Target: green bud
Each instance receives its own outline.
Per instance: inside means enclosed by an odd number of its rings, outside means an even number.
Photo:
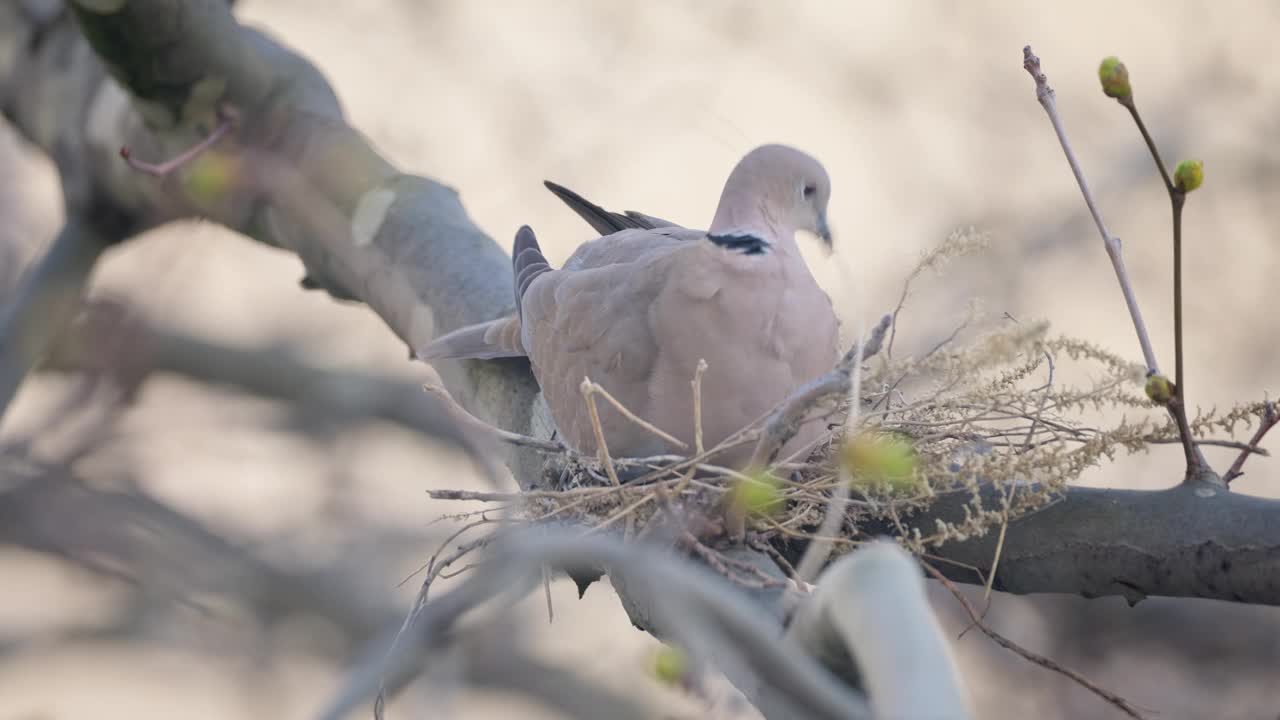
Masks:
[[[749,515],[769,515],[782,509],[783,501],[780,491],[780,481],[768,474],[763,472],[738,482],[733,489],[733,504]]]
[[[688,668],[687,658],[681,650],[665,644],[659,647],[653,658],[653,672],[655,677],[664,684],[675,685],[682,683],[687,674]]]
[[[1117,57],[1112,56],[1104,59],[1099,66],[1098,74],[1104,93],[1109,97],[1118,99],[1130,97],[1132,93],[1127,68]]]
[[[235,186],[238,181],[239,168],[235,160],[229,156],[211,150],[203,153],[193,160],[184,179],[186,188],[192,199],[202,206],[211,206],[223,199]]]
[[[1172,399],[1174,395],[1174,388],[1173,384],[1166,376],[1156,373],[1152,373],[1148,375],[1145,387],[1145,392],[1149,399],[1160,405],[1167,405]]]
[[[870,487],[887,487],[894,492],[908,492],[918,489],[920,479],[916,475],[918,460],[914,446],[908,437],[897,433],[869,431],[859,434],[843,446],[840,455],[843,466],[849,471],[855,484]]]
[[[1177,167],[1174,174],[1174,184],[1176,188],[1184,192],[1191,192],[1198,188],[1203,182],[1203,162],[1198,160],[1183,160]]]

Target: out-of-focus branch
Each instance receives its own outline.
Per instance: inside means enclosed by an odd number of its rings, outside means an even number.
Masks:
[[[904,550],[892,543],[878,541],[842,557],[824,571],[811,598],[801,606],[787,632],[842,676],[861,675],[876,718],[935,718],[939,720],[963,720],[972,717],[969,701],[946,639],[928,603],[919,566]]]
[[[534,587],[544,564],[563,570],[601,566],[616,568],[634,581],[654,589],[648,608],[670,639],[686,648],[695,658],[710,661],[741,683],[744,676],[752,676],[781,717],[826,718],[868,717],[865,702],[797,644],[783,639],[781,625],[763,618],[758,608],[723,578],[685,560],[640,544],[625,545],[607,536],[582,537],[578,534],[544,530],[506,538],[488,561],[475,568],[461,585],[425,605],[397,648],[382,661],[361,665],[322,716],[327,720],[340,720],[374,693],[384,676],[394,686],[438,659],[443,649],[459,634],[456,625],[461,615],[496,598],[518,597]]]
[[[0,421],[26,374],[43,358],[58,335],[70,322],[78,308],[85,285],[97,259],[109,242],[91,228],[73,216],[61,229],[48,252],[24,277],[12,301],[0,309]]]
[[[0,545],[16,546],[54,556],[90,569],[144,585],[150,593],[183,602],[207,593],[243,602],[266,622],[297,613],[310,613],[327,619],[358,643],[389,626],[399,614],[383,595],[362,593],[354,584],[335,577],[305,576],[276,569],[227,541],[197,521],[141,494],[99,491],[80,482],[64,467],[40,465],[11,458],[0,458]]]
[[[174,329],[147,322],[122,303],[100,298],[90,303],[42,364],[44,370],[88,373],[110,376],[129,391],[152,373],[171,373],[205,383],[230,386],[261,397],[280,399],[303,410],[322,408],[326,417],[345,418],[369,417],[383,420],[432,436],[447,438],[457,435],[457,425],[449,420],[440,401],[423,392],[419,384],[378,373],[351,368],[329,368],[315,363],[284,343],[242,347],[206,340]]]

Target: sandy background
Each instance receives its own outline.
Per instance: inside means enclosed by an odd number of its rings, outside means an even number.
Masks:
[[[1185,218],[1189,400],[1221,407],[1277,391],[1275,284],[1280,266],[1280,144],[1279,3],[962,3],[455,1],[352,0],[323,6],[304,0],[243,0],[238,13],[304,52],[329,76],[354,123],[401,167],[456,186],[476,222],[505,244],[522,222],[533,225],[554,263],[564,258],[590,231],[539,184],[552,178],[609,207],[638,209],[691,225],[708,223],[725,176],[740,154],[764,141],[793,143],[823,159],[832,177],[836,260],[809,253],[849,328],[892,309],[903,279],[921,253],[958,227],[975,226],[991,235],[993,250],[924,287],[909,303],[903,349],[928,348],[963,318],[966,300],[979,297],[990,314],[1040,319],[1137,359],[1140,353],[1109,266],[1020,60],[1026,42],[1043,58],[1067,126],[1113,233],[1121,237],[1159,357],[1172,368],[1168,201],[1128,115],[1098,91],[1094,69],[1103,55],[1120,54],[1130,68],[1140,105],[1167,159],[1203,158],[1207,184],[1191,197]],[[273,557],[360,570],[369,593],[413,594],[395,584],[424,560],[441,528],[427,523],[452,508],[429,502],[422,489],[475,485],[468,466],[405,429],[384,422],[316,419],[280,403],[170,375],[152,377],[107,444],[80,464],[83,476],[109,484],[127,474],[144,489]],[[325,699],[341,668],[313,656],[318,639],[303,625],[258,638],[242,619],[162,609],[132,638],[66,637],[65,630],[107,624],[121,611],[123,588],[22,552],[0,549],[0,719],[308,717]],[[371,372],[412,385],[430,377],[368,310],[298,290],[300,262],[209,225],[188,224],[155,231],[110,254],[94,276],[92,295],[122,299],[154,325],[233,347],[285,346],[316,367]],[[1280,660],[1279,615],[1269,609],[1152,601],[1128,611],[1119,600],[1002,598],[994,603],[990,618],[1018,640],[1070,663],[1163,718],[1275,718],[1280,698],[1266,663]],[[534,639],[550,656],[625,686],[642,681],[652,640],[629,626],[607,587],[595,587],[578,603],[568,583],[556,583],[557,622],[534,622]],[[1058,678],[996,651],[974,632],[956,643],[983,717],[1113,717],[1114,711]],[[61,213],[56,180],[45,160],[5,129],[0,138],[0,208],[0,288],[52,237]],[[1160,488],[1179,477],[1180,452],[1172,447],[1089,473],[1087,483]],[[449,698],[426,688],[393,705],[391,717],[495,717],[517,712],[497,698]],[[41,377],[27,384],[0,433],[10,439],[29,431],[68,387],[65,378]],[[1275,464],[1262,461],[1236,485],[1243,492],[1276,495]],[[1118,650],[1101,636],[1137,627],[1162,641]],[[937,595],[939,611],[954,623],[954,602]],[[36,446],[55,454],[60,438],[49,436]]]

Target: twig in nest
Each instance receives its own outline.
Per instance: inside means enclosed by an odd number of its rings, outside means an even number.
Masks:
[[[947,577],[929,563],[921,561],[921,564],[928,573],[942,584],[958,601],[969,617],[972,624],[997,644],[1042,667],[1065,676],[1106,701],[1127,715],[1138,720],[1143,720],[1143,716],[1136,707],[1120,696],[1098,686],[1079,673],[1063,666],[1052,660],[1024,648],[991,629],[983,621],[971,603]]]
[[[1243,474],[1243,467],[1250,454],[1254,453],[1265,454],[1265,451],[1258,447],[1263,438],[1270,429],[1280,422],[1280,414],[1274,402],[1268,400],[1263,407],[1263,412],[1259,426],[1245,448],[1241,451],[1224,476],[1224,480],[1227,484]]]
[[[588,409],[597,446],[597,455],[599,460],[605,467],[608,476],[612,484],[616,487],[621,485],[620,481],[608,450],[594,397],[594,390],[595,386],[588,378],[584,378],[580,388]]]
[[[702,378],[708,366],[704,359],[699,359],[693,380],[691,382],[693,397],[695,436],[695,453],[699,455],[704,454],[702,415]]]
[[[685,531],[680,536],[680,544],[696,555],[712,569],[730,581],[738,585],[753,589],[783,586],[787,584],[766,574],[758,568],[734,559],[727,557],[699,541],[692,533]],[[743,575],[751,575],[754,579],[747,578]]]
[[[217,124],[208,136],[178,155],[161,163],[150,163],[133,158],[131,150],[128,146],[122,146],[119,151],[120,156],[134,170],[158,177],[164,177],[187,164],[218,142],[231,130],[235,123],[236,115],[228,106],[218,106],[217,111]]]
[[[493,426],[476,417],[458,404],[444,388],[433,384],[422,384],[423,389],[440,401],[448,413],[458,424],[474,430],[482,437],[490,437],[509,444],[532,449],[551,454],[565,454],[569,449],[562,443],[542,440],[528,436],[503,430]]]
[[[833,370],[797,389],[771,413],[765,421],[760,437],[747,467],[763,468],[774,460],[781,449],[797,432],[804,417],[815,404],[832,395],[842,395],[850,389],[852,369],[855,363],[873,356],[880,351],[892,319],[891,315],[885,315],[868,336],[865,343],[860,343],[849,351]]]
[[[669,443],[679,449],[688,449],[687,444],[636,415],[626,407],[601,386],[585,377],[581,388],[584,395],[600,395],[606,400],[620,413],[634,424]]]
[[[656,499],[656,494],[651,492],[646,494],[639,499],[619,510],[605,520],[591,528],[590,532],[597,532],[605,529],[623,517],[627,517],[647,503]]]

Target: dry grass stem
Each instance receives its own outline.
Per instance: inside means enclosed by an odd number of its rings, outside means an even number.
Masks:
[[[705,451],[703,442],[702,407],[702,378],[708,366],[704,359],[699,359],[695,372],[694,378],[691,382],[692,387],[695,434],[695,454],[702,455]]]
[[[588,409],[597,446],[598,459],[606,469],[609,478],[614,486],[620,486],[620,482],[606,443],[595,400],[595,394],[596,386],[588,378],[584,378],[580,388]]]

